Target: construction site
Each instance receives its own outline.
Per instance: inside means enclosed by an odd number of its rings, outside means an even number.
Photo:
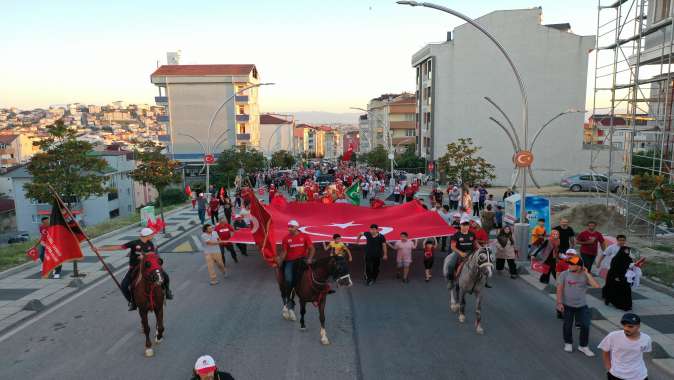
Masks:
[[[674,92],[672,66],[672,56],[674,52],[674,20],[671,16],[672,0],[598,0],[596,44],[594,52],[594,92],[592,100],[592,115],[585,126],[584,146],[591,151],[590,167],[593,172],[607,174],[609,183],[619,183],[615,192],[608,191],[614,186],[603,186],[608,224],[623,230],[632,238],[651,240],[652,244],[661,239],[672,240],[674,231],[671,227],[673,148],[672,116]]]

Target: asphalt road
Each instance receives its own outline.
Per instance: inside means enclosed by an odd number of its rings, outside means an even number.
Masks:
[[[229,276],[216,286],[209,286],[203,257],[198,253],[164,253],[167,268],[172,277],[175,299],[167,304],[165,340],[156,349],[154,358],[143,357],[144,342],[137,313],[127,312],[124,300],[110,281],[78,293],[77,297],[60,307],[50,309],[16,331],[0,337],[0,378],[63,379],[188,379],[196,357],[206,353],[213,355],[219,365],[239,379],[592,379],[605,378],[599,357],[587,358],[578,352],[569,354],[562,351],[561,322],[554,317],[552,301],[522,281],[503,276],[492,279],[494,289],[489,289],[483,312],[485,335],[479,337],[474,330],[473,298],[469,299],[467,322],[460,325],[456,315],[449,312],[445,283],[439,277],[439,264],[431,283],[423,282],[421,260],[413,263],[411,283],[403,284],[394,279],[392,262],[386,262],[379,282],[372,287],[363,287],[360,254],[357,250],[351,267],[356,284],[351,289],[339,289],[327,299],[327,331],[332,345],[320,345],[318,313],[312,305],[307,311],[307,331],[299,331],[299,324],[282,320],[280,297],[272,272],[257,255],[242,258],[238,265],[228,260]],[[665,375],[649,364],[650,379],[667,379]],[[591,334],[591,346],[595,347],[601,338],[596,331]]]

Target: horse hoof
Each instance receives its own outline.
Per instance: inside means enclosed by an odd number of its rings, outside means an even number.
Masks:
[[[452,304],[450,307],[451,311],[453,312],[457,312],[459,308],[458,304]]]
[[[482,335],[484,334],[484,329],[481,327],[477,327],[476,330],[477,334]]]
[[[459,315],[459,321],[460,323],[464,323],[465,321],[465,315]]]
[[[282,311],[282,315],[285,320],[289,320],[290,317],[288,309],[285,306]]]
[[[322,339],[321,337],[321,341],[320,339],[322,345],[329,345],[330,343],[329,339],[327,337],[323,337]]]
[[[144,352],[145,357],[152,357],[154,356],[154,352],[152,348],[148,348],[146,349],[145,350],[145,354]]]
[[[162,339],[156,338],[156,336],[154,341],[156,345],[159,345],[162,341]]]
[[[296,316],[293,310],[289,310],[289,320],[292,321],[296,321]]]

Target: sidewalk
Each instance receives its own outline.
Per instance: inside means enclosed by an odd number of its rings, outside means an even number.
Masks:
[[[40,261],[27,263],[0,273],[0,332],[4,332],[21,322],[82,289],[109,276],[98,259],[89,247],[88,243],[84,242],[81,247],[84,254],[84,260],[78,262],[78,271],[87,275],[76,279],[70,277],[72,270],[72,263],[65,263],[60,279],[41,279],[41,265]],[[166,235],[159,233],[153,240],[161,252],[161,246],[171,242],[197,225],[196,211],[192,209],[190,204],[166,213]],[[135,224],[109,233],[91,240],[97,246],[122,244],[131,240],[138,238],[139,225]],[[128,259],[125,252],[107,252],[100,254],[120,282],[128,264]]]
[[[653,362],[674,377],[674,299],[671,294],[658,291],[649,285],[647,278],[637,289],[632,292],[633,302],[633,312],[642,317],[641,330],[653,339],[653,350],[652,354]],[[601,288],[589,290],[587,299],[588,305],[592,310],[592,325],[604,333],[622,329],[620,319],[625,312],[610,306],[605,305],[601,297]],[[527,267],[521,269],[521,278],[532,286],[547,294],[554,301],[556,288],[553,284],[547,285],[539,282],[539,274],[535,272],[530,272],[527,261],[521,261],[517,264]],[[543,313],[554,319],[554,302],[552,302],[548,314]],[[605,281],[599,277],[596,277],[602,286]],[[597,351],[596,345],[599,342],[594,342],[593,351]],[[560,325],[560,353],[562,346]]]

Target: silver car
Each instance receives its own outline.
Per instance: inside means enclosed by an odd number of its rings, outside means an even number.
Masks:
[[[561,187],[567,188],[574,192],[585,191],[607,191],[608,177],[600,174],[579,174],[577,175],[569,176],[562,179],[560,183]],[[616,192],[621,186],[620,181],[616,178],[612,178],[610,186],[610,192]]]

